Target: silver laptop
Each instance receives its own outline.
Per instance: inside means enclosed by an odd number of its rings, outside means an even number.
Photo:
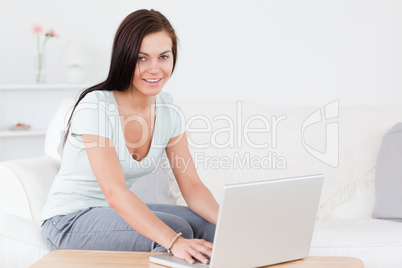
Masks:
[[[229,185],[224,186],[221,204],[215,234],[212,254],[209,266],[198,262],[192,265],[169,254],[152,255],[149,261],[170,267],[180,267],[241,268],[246,268],[270,265],[300,259],[308,256],[324,177],[323,175],[306,176]]]

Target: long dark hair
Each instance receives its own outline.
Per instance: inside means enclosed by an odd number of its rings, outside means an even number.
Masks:
[[[71,125],[71,121],[75,110],[80,101],[89,93],[94,91],[101,90],[113,91],[114,90],[123,91],[129,88],[132,82],[138,57],[139,50],[144,37],[149,34],[165,31],[170,37],[172,41],[173,67],[172,71],[173,73],[177,58],[177,37],[175,31],[165,16],[159,12],[152,9],[151,10],[141,9],[130,14],[123,20],[118,29],[115,36],[113,45],[111,61],[108,75],[105,81],[82,91],[77,101],[74,106],[67,124],[67,129],[64,138],[63,147],[66,142]]]

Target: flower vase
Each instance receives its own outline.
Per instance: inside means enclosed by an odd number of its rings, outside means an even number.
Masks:
[[[46,60],[44,47],[37,46],[34,51],[34,78],[36,83],[41,84],[45,83],[46,81]]]

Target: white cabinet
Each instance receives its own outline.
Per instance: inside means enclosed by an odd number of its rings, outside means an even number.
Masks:
[[[42,85],[36,84],[34,85],[0,85],[0,161],[40,156],[44,156],[44,145],[46,129],[62,100],[67,99],[77,99],[80,92],[92,85],[44,84]],[[18,123],[23,123],[31,126],[30,130],[10,130],[9,127]]]

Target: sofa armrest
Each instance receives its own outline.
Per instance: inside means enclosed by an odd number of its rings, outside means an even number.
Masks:
[[[60,165],[59,161],[45,156],[41,157],[0,162],[0,211],[26,218],[35,221],[39,220],[41,212],[46,201],[48,193],[54,178],[58,171]]]

